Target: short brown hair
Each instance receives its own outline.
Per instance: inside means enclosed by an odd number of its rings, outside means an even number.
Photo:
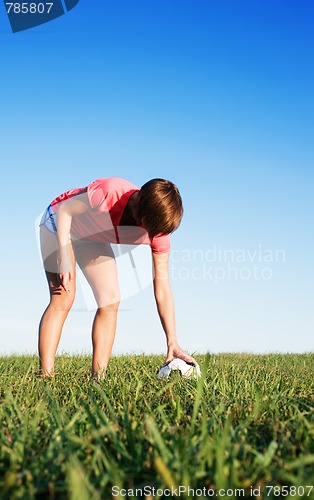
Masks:
[[[151,239],[160,234],[169,234],[176,230],[180,224],[183,214],[183,210],[182,199],[177,186],[168,180],[156,178],[145,183],[140,189],[137,204],[137,217],[148,233]]]

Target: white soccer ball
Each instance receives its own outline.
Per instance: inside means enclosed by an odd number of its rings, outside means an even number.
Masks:
[[[159,380],[163,378],[168,378],[172,371],[180,371],[182,376],[187,379],[195,379],[201,376],[200,366],[196,363],[195,365],[190,364],[179,358],[175,358],[170,362],[168,363],[160,369],[157,378]]]

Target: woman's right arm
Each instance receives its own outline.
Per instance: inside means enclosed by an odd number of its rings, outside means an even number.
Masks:
[[[70,238],[70,232],[73,215],[74,216],[82,214],[90,209],[90,206],[87,193],[83,193],[63,201],[58,209],[56,222],[57,228],[57,238],[59,250],[59,275],[62,286],[67,293],[70,289],[70,283],[73,279],[74,274],[72,254],[72,246]]]

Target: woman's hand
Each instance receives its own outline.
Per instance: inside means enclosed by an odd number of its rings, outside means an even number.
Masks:
[[[66,292],[70,292],[70,287],[71,283],[73,280],[73,272],[71,273],[64,273],[59,275],[60,279],[61,285]]]
[[[168,350],[166,359],[164,365],[165,365],[170,362],[175,358],[179,358],[189,363],[196,363],[196,360],[191,356],[181,349],[179,345],[177,343],[172,345],[168,346]]]

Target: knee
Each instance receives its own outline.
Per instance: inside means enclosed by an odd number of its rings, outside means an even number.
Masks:
[[[63,311],[66,313],[68,313],[71,309],[73,305],[74,301],[74,299],[66,299],[64,303],[63,304]]]
[[[71,309],[73,305],[74,301],[74,297],[72,296],[66,296],[62,297],[62,300],[57,300],[59,301],[53,300],[50,303],[50,305],[57,311],[59,311],[67,314]]]
[[[114,289],[110,290],[107,290],[100,294],[96,297],[97,304],[99,309],[103,308],[118,309],[119,307],[120,302],[121,298],[119,289]]]

